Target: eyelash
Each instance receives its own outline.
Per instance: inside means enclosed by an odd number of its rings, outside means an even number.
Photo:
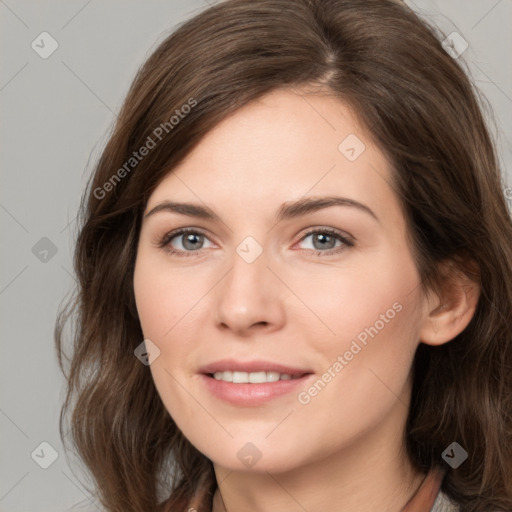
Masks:
[[[205,236],[207,235],[200,230],[195,228],[182,228],[175,231],[168,233],[161,237],[157,243],[157,247],[164,250],[173,256],[186,257],[196,256],[200,249],[196,251],[184,251],[172,249],[169,243],[176,237],[187,234],[199,234]],[[312,234],[323,234],[331,236],[337,239],[343,243],[343,245],[337,248],[324,251],[316,251],[318,256],[333,255],[342,252],[348,247],[352,247],[356,244],[352,240],[345,236],[343,236],[341,232],[330,228],[322,228],[320,229],[312,229],[303,235],[299,242],[303,240]],[[315,251],[315,249],[303,249],[307,251]]]

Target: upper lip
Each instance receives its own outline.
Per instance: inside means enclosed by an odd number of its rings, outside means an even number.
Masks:
[[[212,374],[223,371],[237,371],[250,373],[255,372],[277,372],[281,374],[300,375],[311,373],[311,370],[287,366],[269,361],[260,360],[256,360],[244,362],[231,359],[224,359],[203,366],[199,369],[199,373],[206,374]]]

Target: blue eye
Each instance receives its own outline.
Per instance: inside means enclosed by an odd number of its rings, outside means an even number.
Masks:
[[[338,253],[341,250],[343,250],[347,247],[351,247],[355,244],[350,239],[335,230],[323,228],[323,229],[312,230],[305,235],[301,240],[302,242],[311,237],[310,247],[305,248],[308,250],[313,250],[318,251],[318,255]]]
[[[213,246],[210,240],[202,233],[196,229],[184,228],[164,235],[158,242],[157,246],[176,256],[193,256],[202,249]],[[310,246],[302,249],[316,251],[318,256],[325,255],[330,255],[344,250],[348,247],[354,246],[354,242],[339,231],[327,228],[310,230],[309,232],[301,238],[300,242],[304,242],[311,237]],[[205,246],[205,242],[211,244]]]
[[[205,248],[204,243],[208,238],[202,233],[196,230],[190,229],[182,229],[175,232],[169,233],[162,238],[158,244],[159,248],[165,248],[172,254],[180,256],[188,256],[201,249]]]

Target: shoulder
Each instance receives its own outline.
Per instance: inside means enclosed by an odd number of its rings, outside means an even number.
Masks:
[[[460,509],[458,505],[450,500],[446,494],[441,491],[438,495],[430,512],[459,512]]]

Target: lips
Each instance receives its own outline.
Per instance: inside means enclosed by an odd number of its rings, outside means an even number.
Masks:
[[[231,359],[224,359],[202,366],[198,371],[198,373],[212,376],[216,373],[229,371],[234,372],[244,372],[248,373],[265,372],[271,372],[293,376],[301,376],[312,373],[311,369],[283,365],[278,363],[262,360],[255,360],[244,362],[238,361]]]
[[[300,386],[304,386],[315,377],[309,369],[284,365],[270,361],[258,360],[243,362],[230,359],[225,359],[203,366],[199,369],[200,381],[214,397],[235,406],[242,407],[256,407],[261,406],[270,401],[297,391]],[[227,375],[233,376],[231,381]]]

